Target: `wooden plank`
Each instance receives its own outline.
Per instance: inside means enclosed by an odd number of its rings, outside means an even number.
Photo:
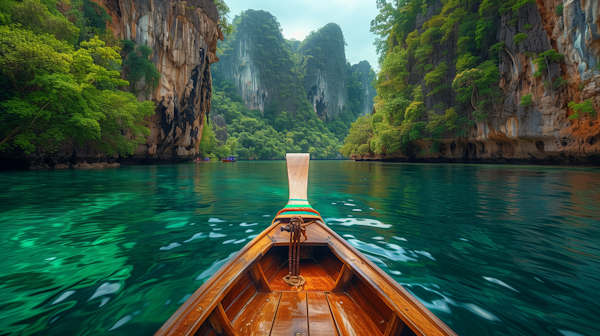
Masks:
[[[334,281],[314,259],[304,259],[300,261],[300,274],[304,277],[306,284],[301,287],[290,286],[282,280],[288,273],[288,268],[287,263],[281,268],[277,272],[271,279],[269,283],[273,291],[330,291],[333,287]]]
[[[255,285],[251,282],[237,298],[233,301],[229,307],[225,310],[228,318],[233,319],[239,312],[257,292]]]
[[[214,334],[214,332],[208,321],[205,321],[201,326],[196,332],[194,335],[195,336],[207,336],[211,334],[211,333]]]
[[[240,312],[232,322],[234,330],[240,335],[269,335],[273,324],[274,319],[281,296],[280,292],[265,293],[259,292],[250,301]]]
[[[337,331],[326,296],[325,292],[307,292],[308,318],[310,335],[318,336],[321,335],[338,335]]]
[[[308,322],[307,309],[306,292],[283,292],[281,296],[275,319],[271,333],[271,336],[279,336],[283,335],[288,336],[294,336],[299,333],[302,336],[308,335]]]
[[[306,153],[288,153],[286,155],[289,189],[289,199],[292,200],[299,200],[297,199],[306,200],[307,198],[308,174],[310,154]]]
[[[323,259],[319,260],[318,261],[320,265],[332,279],[337,279],[339,275],[339,271],[338,271],[334,268],[332,264],[327,261]]]
[[[380,311],[376,309],[374,305],[369,300],[369,298],[376,300],[378,300],[378,298],[370,296],[366,296],[361,293],[352,283],[348,289],[347,293],[353,300],[369,317],[379,328],[383,332],[387,329],[389,317],[382,315]]]
[[[386,321],[390,319],[391,315],[393,314],[391,309],[378,297],[372,288],[367,285],[358,277],[354,277],[351,281],[352,285],[356,288],[356,292],[365,298],[365,300],[375,307],[376,309]],[[358,302],[357,300],[354,301]]]
[[[312,255],[314,247],[312,246],[305,246],[301,245],[300,250],[300,259],[311,259],[313,258]]]
[[[275,257],[279,254],[276,247],[272,247],[259,261],[260,264],[263,269],[265,269],[274,261]]]
[[[406,325],[405,325],[399,317],[395,314],[394,314],[391,319],[385,332],[384,331],[384,336],[400,336]]]
[[[242,275],[240,279],[236,282],[227,294],[222,300],[221,302],[226,312],[230,306],[237,298],[252,282],[252,280],[248,272],[247,274]]]
[[[331,293],[327,295],[331,311],[338,329],[341,335],[354,335],[358,336],[365,335],[383,335],[381,331],[358,305],[345,293]]]
[[[271,289],[269,284],[263,272],[262,268],[259,263],[257,263],[250,269],[249,273],[252,280],[253,281],[257,291],[262,292],[271,292]]]
[[[272,263],[267,267],[263,269],[264,271],[265,276],[269,281],[273,276],[287,261],[287,250],[284,257],[284,253],[280,254],[276,256],[275,257]]]
[[[341,270],[339,275],[331,291],[334,292],[345,292],[347,289],[354,274],[353,273],[350,268],[345,265],[344,265]]]
[[[218,304],[214,311],[209,315],[208,320],[214,331],[218,336],[236,336],[236,335],[224,310],[221,304]]]

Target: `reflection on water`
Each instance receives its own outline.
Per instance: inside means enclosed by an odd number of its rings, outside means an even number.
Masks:
[[[600,170],[547,167],[452,165],[425,165],[313,161],[310,170],[309,200],[324,216],[326,223],[398,281],[460,335],[599,335],[600,326]],[[35,335],[150,335],[205,281],[250,239],[262,231],[287,200],[287,178],[284,161],[273,162],[205,163],[170,166],[141,166],[95,171],[0,172],[0,294],[0,334]]]

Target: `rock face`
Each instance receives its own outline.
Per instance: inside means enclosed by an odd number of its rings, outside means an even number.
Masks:
[[[304,85],[307,97],[313,107],[319,118],[331,120],[337,118],[340,112],[348,102],[348,95],[346,85],[346,73],[345,68],[346,60],[344,47],[345,43],[341,29],[337,24],[330,23],[313,33],[306,38],[301,47],[300,52],[307,57],[304,66],[305,70]]]
[[[220,145],[223,145],[227,143],[228,134],[227,131],[226,120],[220,115],[214,115],[212,119],[212,126],[215,133],[215,137],[216,137]]]
[[[431,143],[426,141],[415,141],[403,151],[375,156],[354,157],[358,159],[376,159],[406,161],[443,162],[529,163],[579,165],[600,165],[600,113],[594,117],[587,115],[574,119],[567,118],[574,113],[568,106],[569,102],[579,103],[590,98],[596,110],[600,112],[600,69],[597,65],[600,57],[600,5],[598,1],[558,0],[536,0],[536,4],[526,4],[519,9],[516,24],[508,22],[514,18],[508,13],[501,17],[496,37],[498,42],[505,42],[505,47],[499,54],[500,81],[498,85],[503,92],[503,100],[497,113],[490,115],[487,122],[479,122],[464,136],[456,138],[448,135],[441,140],[440,152],[422,154]],[[533,53],[538,54],[553,49],[565,56],[563,62],[549,63],[549,73],[539,77],[532,76],[537,69],[533,62]],[[443,61],[450,65],[454,55],[444,50],[454,50],[457,43],[451,36],[442,48],[437,48],[427,61],[435,65]],[[425,103],[428,109],[441,102],[455,107],[455,94],[434,94],[426,98]],[[554,82],[560,75],[569,83],[561,88],[551,90],[543,83],[551,78]],[[426,16],[417,18],[416,29],[421,29],[424,22],[430,19],[441,3],[429,7]],[[424,85],[423,76],[415,73],[409,76],[408,84],[422,84],[425,96],[432,90]],[[520,97],[532,93],[533,105],[528,107],[520,106]],[[525,32],[528,37],[517,46],[512,42],[516,34]],[[445,84],[450,85],[456,74],[455,68],[451,66]],[[556,7],[564,5],[563,15],[557,14]]]
[[[218,25],[218,11],[212,0],[100,0],[100,4],[104,6],[112,18],[111,28],[117,37],[134,41],[138,45],[148,45],[153,51],[152,60],[161,75],[160,83],[150,97],[138,97],[152,100],[157,103],[156,114],[150,118],[150,128],[151,132],[146,144],[139,147],[132,158],[125,158],[125,162],[173,162],[190,160],[196,156],[206,113],[210,111],[211,81],[210,64],[217,62],[216,52],[217,40],[224,39]]]
[[[343,109],[348,108],[348,96],[345,48],[344,38],[340,27],[336,24],[331,23],[312,33],[302,42],[295,40],[285,40],[281,33],[279,24],[270,13],[263,11],[247,10],[234,19],[234,31],[225,42],[219,44],[219,48],[222,52],[217,67],[224,77],[235,84],[238,93],[242,98],[246,107],[259,110],[263,113],[279,113],[283,111],[294,113],[308,104],[312,107],[318,117],[324,120],[335,120]],[[364,100],[363,113],[371,112],[375,89],[370,85],[374,76],[368,63],[364,61],[351,68],[360,72]]]
[[[375,78],[375,73],[372,69],[370,65],[367,61],[362,61],[357,64],[352,65],[353,72],[357,74],[359,80],[362,86],[362,90],[364,98],[360,107],[361,111],[361,115],[365,115],[371,113],[373,109],[373,100],[377,93],[375,89],[372,85],[372,83]]]
[[[295,71],[291,48],[281,33],[279,24],[270,13],[263,11],[248,10],[234,19],[235,30],[219,48],[223,51],[218,67],[225,77],[236,85],[238,91],[248,109],[257,109],[264,113],[267,108],[280,111],[294,111],[297,107],[296,97],[301,94],[299,80]]]

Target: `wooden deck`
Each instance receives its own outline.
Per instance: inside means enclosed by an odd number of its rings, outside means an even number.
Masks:
[[[286,292],[256,293],[245,308],[232,321],[233,329],[240,335],[298,335],[341,335],[366,335],[383,335],[379,328],[370,320],[365,312],[345,293],[331,293],[315,291],[300,291],[298,292]]]
[[[315,258],[306,258],[301,261],[301,273],[307,282],[302,288],[292,287],[284,283],[282,279],[288,272],[287,263],[281,264],[279,268],[270,276],[269,283],[273,292],[255,292],[247,303],[231,321],[234,331],[241,335],[270,335],[274,336],[291,335],[340,335],[383,335],[381,328],[372,321],[368,313],[364,311],[348,293],[332,293],[335,283],[331,276]],[[327,258],[322,256],[321,260],[328,265],[330,272],[339,273],[334,266],[327,262]],[[379,315],[381,325],[387,325],[387,320]],[[244,283],[238,287],[248,286]],[[274,259],[271,263],[278,263]]]

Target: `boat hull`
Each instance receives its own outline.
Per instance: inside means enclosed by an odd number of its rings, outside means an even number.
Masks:
[[[159,330],[155,335],[209,335],[213,332],[218,335],[329,335],[456,335],[453,331],[434,315],[399,284],[341,237],[320,221],[306,227],[307,239],[301,242],[300,274],[307,280],[303,287],[290,287],[280,278],[287,273],[287,250],[289,242],[289,233],[281,230],[281,226],[286,224],[286,218],[279,218],[265,230],[245,246],[192,295]]]

